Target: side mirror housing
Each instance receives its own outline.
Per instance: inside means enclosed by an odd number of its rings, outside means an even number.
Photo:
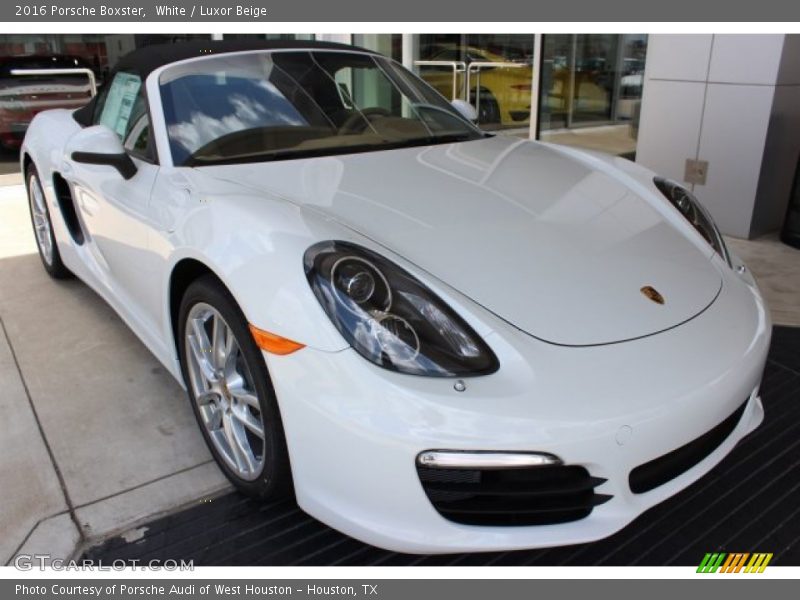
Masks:
[[[96,125],[80,130],[66,144],[67,153],[72,160],[79,163],[108,166],[116,169],[124,179],[128,180],[136,174],[137,168],[134,162],[125,151],[119,138],[114,132],[104,125]]]
[[[478,119],[478,114],[474,107],[469,103],[464,100],[460,99],[455,99],[451,101],[451,105],[466,119],[471,122],[475,123]]]

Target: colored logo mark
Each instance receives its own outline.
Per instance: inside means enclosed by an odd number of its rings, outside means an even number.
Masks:
[[[773,556],[773,553],[706,553],[702,561],[697,569],[697,573],[714,573],[718,572],[723,573],[763,573]]]

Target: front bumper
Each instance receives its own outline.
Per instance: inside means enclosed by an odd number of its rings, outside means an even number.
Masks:
[[[756,289],[738,282],[726,286],[712,307],[680,327],[636,341],[595,347],[564,347],[540,342],[511,328],[485,337],[501,359],[501,369],[493,375],[466,380],[466,391],[456,392],[452,380],[408,376],[385,371],[366,362],[352,350],[328,353],[308,348],[288,356],[266,355],[284,421],[298,502],[304,510],[327,524],[365,542],[396,551],[422,553],[505,550],[572,544],[601,539],[619,530],[649,508],[671,496],[704,475],[764,419],[758,389],[769,344],[770,322]],[[584,519],[555,525],[513,526],[462,525],[448,520],[437,512],[424,492],[414,463],[419,453],[430,449],[546,452],[561,458],[565,464],[585,467],[592,476],[607,479],[595,492],[613,496]],[[728,437],[704,459],[670,481],[645,493],[634,494],[629,487],[629,474],[635,467],[668,453],[708,432],[746,402],[742,417]]]

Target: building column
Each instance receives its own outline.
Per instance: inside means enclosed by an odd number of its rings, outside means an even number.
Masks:
[[[538,33],[534,35],[532,62],[531,110],[529,124],[529,139],[537,140],[539,109],[541,101],[540,96],[542,60],[542,34]]]
[[[414,62],[419,59],[419,36],[416,34],[402,34],[402,64],[408,69],[414,72],[417,72]]]

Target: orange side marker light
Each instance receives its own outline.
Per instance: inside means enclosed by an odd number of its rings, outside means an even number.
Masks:
[[[305,347],[305,345],[263,330],[257,328],[250,323],[249,328],[258,347],[273,354],[280,355],[287,355],[292,353]]]

